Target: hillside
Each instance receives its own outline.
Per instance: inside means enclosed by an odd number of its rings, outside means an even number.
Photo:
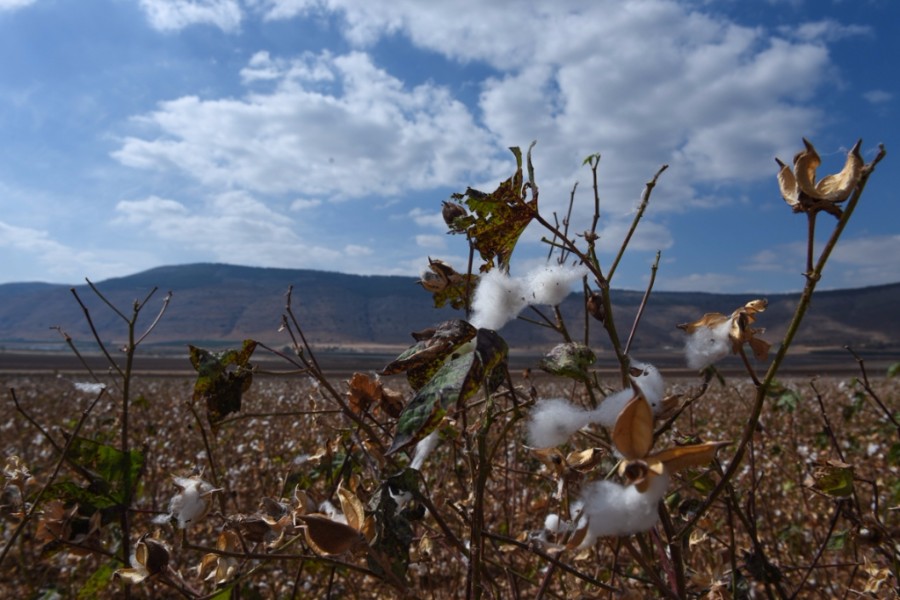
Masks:
[[[126,277],[97,282],[97,287],[127,315],[136,299],[144,299],[154,287],[159,288],[142,314],[139,329],[147,326],[157,313],[168,290],[174,294],[163,319],[147,342],[148,346],[183,348],[186,343],[215,345],[231,343],[249,337],[280,347],[290,342],[279,329],[289,286],[293,286],[293,307],[309,341],[322,349],[393,350],[410,344],[410,333],[460,314],[448,309],[434,310],[430,297],[411,277],[361,276],[305,270],[255,268],[216,264],[198,264],[157,268]],[[900,349],[900,320],[893,309],[900,304],[900,284],[820,293],[814,299],[796,343],[814,349],[839,348],[848,343],[857,349],[890,354]],[[31,283],[0,284],[0,348],[8,350],[62,347],[57,325],[77,341],[89,342],[91,333],[69,286]],[[695,319],[707,312],[729,312],[755,296],[696,293],[653,292],[634,344],[634,352],[646,354],[674,351],[683,344],[682,332],[674,325]],[[124,339],[126,329],[120,318],[109,311],[85,284],[74,289],[87,306],[101,337],[114,343]],[[760,317],[759,325],[768,329],[765,339],[778,340],[789,322],[797,295],[769,295],[769,310]],[[540,349],[559,340],[547,329],[516,321],[502,330],[503,336],[516,348]],[[617,324],[621,336],[626,337],[644,292],[613,291]],[[581,331],[580,295],[571,295],[562,308],[573,330]],[[596,342],[600,350],[605,346],[598,330]]]

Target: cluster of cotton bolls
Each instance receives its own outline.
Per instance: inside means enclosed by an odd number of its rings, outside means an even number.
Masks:
[[[476,327],[497,330],[513,319],[528,305],[558,305],[571,293],[573,285],[589,273],[584,266],[549,265],[540,267],[519,278],[511,276],[499,269],[495,269],[482,276],[473,299],[471,324]]]
[[[584,487],[579,498],[570,508],[573,529],[588,529],[579,547],[589,547],[601,536],[627,535],[649,530],[658,521],[657,505],[667,489],[669,478],[666,474],[653,478],[647,490],[641,493],[634,485],[624,485],[608,480],[592,482]],[[635,390],[629,387],[606,397],[596,409],[584,409],[561,399],[542,400],[538,402],[527,425],[527,441],[530,446],[544,448],[563,444],[577,431],[591,424],[599,424],[612,430],[621,411],[635,395]],[[632,360],[632,382],[649,404],[655,416],[663,409],[664,381],[659,371],[652,365]],[[550,522],[559,522],[559,516],[549,515]]]
[[[531,414],[527,430],[527,438],[529,446],[540,448],[556,446],[566,442],[574,433],[590,424],[598,424],[610,429],[614,427],[618,415],[635,394],[634,390],[630,387],[608,395],[596,409],[587,409],[573,405],[566,400],[554,399],[542,400],[537,403]],[[662,410],[664,391],[664,381],[656,366],[632,360],[631,367],[637,374],[631,376],[632,381],[650,405],[655,416]]]

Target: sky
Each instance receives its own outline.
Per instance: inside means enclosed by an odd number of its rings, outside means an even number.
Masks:
[[[509,147],[532,143],[541,212],[549,220],[565,216],[575,186],[570,231],[589,230],[594,202],[588,156],[599,152],[600,266],[609,266],[635,215],[645,184],[663,164],[668,164],[611,285],[632,290],[647,287],[656,252],[661,252],[655,290],[773,293],[802,289],[807,227],[805,215],[793,214],[778,192],[776,156],[789,163],[807,136],[822,155],[821,175],[841,170],[847,151],[860,137],[867,162],[884,142],[889,154],[875,171],[819,286],[823,288],[852,288],[900,281],[900,207],[892,180],[900,144],[899,3],[895,0],[456,0],[441,2],[393,0],[0,0],[0,282],[39,281],[70,284],[122,276],[164,265],[211,262],[369,274],[419,275],[432,256],[465,271],[468,246],[463,237],[446,235],[440,203],[469,186],[490,192],[516,168]],[[512,256],[512,272],[526,272],[547,259],[546,231],[532,224]],[[820,216],[818,248],[836,221]]]

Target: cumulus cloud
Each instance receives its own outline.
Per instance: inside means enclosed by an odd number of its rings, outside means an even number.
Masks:
[[[0,0],[0,11],[10,11],[14,10],[28,6],[36,2],[36,0]]]
[[[227,32],[236,31],[240,26],[243,14],[238,0],[140,0],[140,5],[152,27],[161,31],[176,31],[192,25],[201,24],[213,25]]]
[[[23,263],[35,261],[53,275],[55,280],[68,282],[77,281],[89,276],[96,279],[119,274],[135,267],[134,263],[124,262],[123,258],[127,259],[127,253],[119,252],[116,259],[90,250],[78,249],[55,239],[47,231],[13,225],[0,221],[0,249],[4,249],[5,260],[15,263],[19,262],[15,257],[20,256],[26,259]],[[35,279],[30,273],[13,268],[6,276],[21,281],[29,281]]]
[[[137,232],[149,233],[159,239],[194,252],[199,252],[213,260],[225,262],[239,262],[272,267],[309,268],[324,270],[352,270],[354,258],[368,255],[371,251],[362,245],[351,245],[341,249],[305,243],[297,231],[298,225],[290,218],[274,211],[258,200],[243,192],[226,192],[208,199],[201,208],[193,209],[178,201],[154,196],[138,200],[122,200],[116,206],[116,224],[133,227]]]
[[[823,277],[823,286],[830,288],[854,288],[900,281],[900,265],[895,258],[900,255],[900,235],[869,235],[860,237],[843,237],[837,245],[830,258]],[[798,288],[802,285],[799,276],[805,259],[806,245],[802,242],[794,242],[763,250],[752,256],[745,268],[749,270],[777,273],[794,273],[798,275]],[[816,248],[822,248],[825,240],[818,240]]]
[[[138,118],[136,123],[153,131],[152,137],[127,137],[114,156],[124,164],[138,168],[181,171],[207,185],[265,194],[302,193],[339,199],[377,195],[386,196],[448,184],[456,185],[473,170],[485,168],[484,156],[491,154],[490,136],[477,126],[470,111],[444,88],[428,83],[410,88],[374,64],[368,55],[358,52],[335,56],[325,52],[282,62],[258,55],[251,62],[243,78],[273,84],[274,89],[249,93],[246,97],[209,100],[190,95],[162,103],[158,110]]]

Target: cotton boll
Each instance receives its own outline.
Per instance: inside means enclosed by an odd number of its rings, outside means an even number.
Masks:
[[[425,461],[437,445],[439,441],[439,432],[436,430],[418,442],[414,449],[412,462],[410,464],[410,468],[416,470],[420,470]]]
[[[606,397],[597,408],[590,412],[590,421],[593,423],[598,423],[609,429],[613,428],[618,417],[624,407],[634,396],[634,391],[630,388],[619,391]]]
[[[198,477],[187,478],[175,477],[174,482],[182,491],[171,498],[169,506],[169,515],[177,520],[179,528],[183,529],[201,520],[209,511],[212,493],[221,491]]]
[[[580,501],[573,507],[573,517],[577,516],[575,506],[582,512],[582,518],[588,518],[588,533],[579,548],[590,547],[600,536],[623,536],[647,531],[655,525],[658,519],[658,502],[664,495],[669,483],[669,476],[664,474],[653,478],[646,492],[640,493],[634,485],[623,486],[615,482],[606,480],[594,482],[584,488]]]
[[[724,357],[728,355],[731,350],[731,345],[729,334],[732,324],[731,320],[727,320],[712,328],[703,326],[698,328],[688,336],[685,346],[685,352],[688,367],[694,369],[703,369]]]
[[[477,328],[483,328],[497,330],[516,317],[527,304],[521,282],[510,277],[499,269],[495,269],[482,276],[475,293],[472,306],[473,310],[471,324]]]
[[[642,372],[637,375],[631,375],[631,379],[641,392],[650,405],[654,414],[657,414],[664,398],[665,388],[665,384],[661,374],[657,368],[653,365],[633,360],[631,360],[631,369],[638,369]]]
[[[639,375],[632,375],[631,379],[641,392],[650,405],[654,415],[658,414],[661,408],[665,390],[665,384],[661,374],[655,366],[637,361],[631,360],[631,368],[640,370]],[[589,421],[600,424],[610,429],[614,427],[619,414],[625,406],[635,395],[634,389],[627,388],[606,397],[597,408],[590,412]]]
[[[527,438],[529,446],[540,448],[544,448],[556,446],[566,442],[575,432],[590,423],[590,416],[591,412],[570,404],[566,401],[561,399],[551,399],[538,402],[531,414],[527,427]]]
[[[554,306],[558,305],[571,293],[573,285],[589,273],[584,266],[551,265],[542,267],[530,272],[524,279],[524,285],[527,299],[530,304],[542,304]]]

